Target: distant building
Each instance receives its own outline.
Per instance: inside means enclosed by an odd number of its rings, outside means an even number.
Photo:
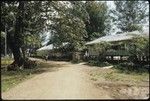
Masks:
[[[37,54],[37,56],[39,56],[45,58],[43,57],[48,56],[49,59],[54,59],[52,60],[57,59],[58,60],[63,58],[64,59],[68,58],[70,55],[70,54],[68,51],[67,53],[62,51],[61,48],[64,47],[70,43],[66,42],[65,43],[61,43],[63,44],[59,46],[55,46],[52,44],[42,47],[36,50]]]
[[[49,50],[53,50],[54,48],[53,44],[49,44],[51,45],[44,46],[36,50],[38,51]]]
[[[123,56],[124,60],[125,58],[126,60],[129,55],[127,46],[128,48],[129,46],[130,45],[125,42],[128,42],[133,39],[136,35],[138,36],[145,37],[149,37],[149,32],[143,31],[144,32],[134,31],[133,32],[129,32],[120,34],[112,35],[107,35],[94,40],[86,43],[86,45],[88,48],[88,52],[89,56],[93,56],[94,57],[99,55],[99,51],[92,48],[94,47],[91,47],[95,44],[103,42],[108,42],[112,44],[111,49],[107,50],[105,56],[106,54],[106,58],[113,58],[110,56],[114,56],[114,58],[119,59],[120,59],[120,55],[122,59]]]

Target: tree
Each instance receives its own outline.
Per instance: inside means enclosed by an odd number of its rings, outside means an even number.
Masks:
[[[86,26],[87,34],[88,32],[88,36],[86,39],[85,37],[86,41],[90,41],[102,36],[106,35],[107,34],[108,34],[110,27],[110,21],[108,9],[106,2],[100,2],[92,1],[88,1],[85,3],[86,9],[87,13],[88,11],[89,17],[89,22],[85,22]]]
[[[3,32],[1,32],[1,55],[4,54],[5,54],[5,49],[4,51],[5,47],[5,33]]]
[[[10,48],[11,49],[14,56],[14,60],[15,60],[13,64],[17,64],[19,67],[23,65],[23,60],[24,62],[23,57],[23,55],[21,55],[21,50],[20,50],[23,43],[22,37],[23,33],[22,35],[23,31],[23,25],[24,9],[24,3],[26,2],[19,2],[19,6],[17,8],[18,10],[16,15],[16,19],[15,26],[12,26],[14,25],[11,26],[15,28],[10,31],[9,30],[7,35],[8,43],[8,44]],[[13,13],[12,16],[14,17]],[[10,35],[14,34],[13,35],[13,36]]]
[[[149,39],[146,37],[144,37],[136,36],[131,42],[130,44],[131,46],[129,50],[129,51],[131,55],[132,56],[130,56],[132,61],[135,62],[139,61],[138,60],[138,56],[140,59],[142,56],[146,56],[148,59],[149,55]]]
[[[67,42],[69,43],[69,47],[66,47],[65,49],[73,52],[73,60],[77,60],[76,59],[76,57],[80,57],[79,55],[77,56],[76,55],[77,51],[81,51],[84,47],[85,39],[84,39],[87,35],[85,23],[88,19],[88,15],[86,11],[84,3],[80,1],[62,1],[64,2],[60,1],[59,2],[55,2],[57,6],[53,7],[57,15],[58,16],[53,16],[53,18],[51,18],[51,22],[52,24],[50,26],[52,36],[49,43],[53,43],[56,47],[59,47],[63,44],[61,43]],[[77,59],[78,61],[79,59],[79,58]],[[67,48],[69,49],[66,49]]]
[[[103,42],[95,44],[91,47],[94,47],[92,48],[100,54],[98,55],[104,55],[106,51],[110,48],[111,44],[108,42]]]
[[[5,1],[3,2],[2,3],[2,7],[1,5],[2,11],[2,27],[1,31],[4,31],[5,27],[5,25],[8,25],[7,30],[7,37],[8,43],[7,43],[12,52],[14,56],[14,63],[13,61],[12,65],[17,65],[18,67],[22,66],[26,64],[25,48],[25,44],[26,38],[25,38],[28,34],[30,35],[35,34],[33,35],[38,35],[38,34],[43,32],[44,31],[45,23],[45,18],[43,18],[43,14],[45,13],[45,10],[43,6],[41,1],[29,1],[31,2],[25,1]]]
[[[142,26],[138,25],[144,23],[145,23],[148,16],[148,2],[146,1],[114,1],[116,8],[116,9],[111,12],[115,15],[114,20],[115,24],[116,23],[118,28],[121,29],[122,32],[126,32],[129,31],[129,32],[137,30],[142,30]]]
[[[58,7],[54,9],[57,11],[58,15],[56,16],[52,19],[51,20],[53,24],[51,24],[52,35],[52,40],[54,44],[58,45],[63,43],[64,42],[69,42],[73,48],[74,46],[73,51],[77,51],[81,49],[83,46],[84,41],[84,37],[85,37],[87,33],[86,32],[84,21],[88,19],[86,15],[86,13],[83,5],[82,2],[78,1],[79,2],[70,1],[72,2],[56,2],[58,3]],[[68,7],[65,7],[65,3],[66,5],[68,3],[72,6]]]
[[[79,48],[77,50],[83,47],[83,43],[87,42],[85,41],[90,41],[96,38],[107,34],[110,27],[108,21],[109,23],[109,15],[108,8],[106,4],[107,3],[95,2],[87,2],[85,3],[81,1],[71,1],[67,2],[63,2],[62,4],[58,2],[57,2],[58,7],[53,8],[56,10],[58,15],[52,18],[51,20],[53,24],[51,24],[52,36],[49,43],[55,43],[60,44],[63,42],[70,42],[75,48]],[[65,4],[70,5],[68,8]],[[63,12],[62,10],[63,7]],[[65,7],[63,6],[65,5]]]

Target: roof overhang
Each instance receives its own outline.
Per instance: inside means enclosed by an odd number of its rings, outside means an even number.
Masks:
[[[129,32],[120,34],[112,35],[107,35],[94,40],[86,43],[85,45],[90,45],[99,43],[104,42],[117,42],[129,40],[133,39],[135,36],[147,37],[150,35],[143,33],[138,32],[140,31],[132,31],[134,32]]]

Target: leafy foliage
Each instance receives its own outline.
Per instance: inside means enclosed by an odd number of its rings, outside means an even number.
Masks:
[[[111,44],[107,42],[100,42],[102,43],[98,43],[93,45],[93,49],[99,52],[100,55],[104,54],[106,51],[106,50],[110,48]]]
[[[148,2],[146,1],[114,1],[114,2],[116,6],[116,10],[114,10],[112,11],[115,16],[116,16],[114,20],[115,22],[118,26],[118,28],[119,28],[124,32],[129,31],[142,30],[142,26],[138,25],[141,24],[145,22],[146,22],[146,20],[148,16],[148,6],[147,8]]]
[[[83,45],[86,41],[89,41],[101,36],[106,35],[110,27],[108,23],[109,21],[108,11],[106,3],[94,2],[96,1],[91,2],[87,1],[89,2],[84,3],[80,1],[68,1],[70,2],[66,2],[60,3],[61,2],[56,2],[56,5],[58,5],[58,7],[54,8],[57,12],[57,16],[55,16],[51,19],[52,23],[50,26],[50,29],[54,31],[52,31],[52,36],[50,39],[50,40],[49,44],[53,43],[59,45],[63,44],[61,43],[64,42],[68,42],[72,44],[70,45],[74,47],[74,50],[81,50],[85,48]],[[69,4],[71,6],[67,7],[69,6],[65,6]],[[63,12],[62,10],[63,7]]]
[[[98,61],[93,60],[89,60],[91,61],[88,61],[88,64],[92,66],[96,66],[101,67],[110,66],[111,64],[107,62],[103,62],[96,60]]]
[[[86,9],[89,15],[89,22],[85,22],[86,24],[86,29],[88,34],[88,38],[87,36],[86,41],[90,41],[97,38],[105,35],[108,34],[110,27],[110,18],[108,10],[108,8],[105,2],[104,3],[100,2],[90,1],[88,1],[84,4],[86,5]]]
[[[130,51],[132,54],[133,55],[138,55],[145,56],[143,55],[148,56],[149,56],[149,39],[148,38],[136,36],[132,41],[131,45],[132,45],[130,49]]]
[[[52,39],[53,43],[57,45],[61,45],[63,41],[64,42],[68,42],[71,43],[74,48],[74,50],[79,50],[82,46],[84,42],[84,41],[83,37],[87,35],[86,34],[85,25],[83,21],[84,15],[84,11],[82,12],[78,9],[80,5],[81,9],[84,9],[80,3],[81,2],[72,2],[72,7],[68,7],[62,10],[62,8],[65,6],[61,4],[59,4],[59,9],[58,7],[57,12],[59,17],[54,17],[52,20],[53,24],[50,26],[52,26],[51,29],[55,31],[52,32]],[[83,15],[78,15],[80,13]],[[58,1],[57,3],[59,3]]]
[[[119,55],[124,56],[128,56],[130,53],[128,51],[124,50],[117,50],[111,49],[107,51],[106,50],[106,54],[111,56],[112,55],[121,56]]]
[[[124,62],[119,64],[113,67],[117,69],[121,72],[124,73],[129,73],[127,74],[131,73],[135,72],[136,73],[140,73],[138,74],[146,72],[148,73],[149,71],[149,65],[144,65],[144,66],[139,64],[135,64],[132,62]]]

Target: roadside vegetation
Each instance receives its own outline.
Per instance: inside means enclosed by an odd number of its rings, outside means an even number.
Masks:
[[[6,69],[10,62],[14,61],[9,58],[4,58],[6,59],[2,59],[1,62],[2,62],[1,65],[1,80],[2,92],[4,92],[15,86],[20,83],[35,76],[35,75],[40,74],[44,72],[53,71],[57,70],[60,65],[58,64],[51,64],[44,62],[36,62],[37,64],[38,65],[34,67],[29,69],[25,69],[23,70],[19,69],[15,71],[7,71]]]
[[[121,71],[116,68],[112,67],[111,69],[103,69],[101,68],[96,71],[90,73],[90,76],[91,74],[93,80],[95,81],[99,79],[100,78],[104,78],[106,80],[114,82],[130,83],[136,83],[144,81],[149,81],[149,73],[147,72],[140,73],[134,72],[125,72]],[[105,72],[102,72],[103,71]]]
[[[131,62],[127,62],[117,63],[112,63],[99,61],[97,60],[98,61],[94,60],[89,60],[87,63],[87,65],[100,67],[101,68],[109,66],[114,66],[112,67],[120,72],[130,74],[131,73],[135,73],[139,74],[144,73],[149,73],[149,65],[145,65],[135,64]]]
[[[12,63],[13,61],[13,59],[9,57],[4,57],[6,58],[1,58],[1,66],[4,66]]]
[[[91,66],[96,66],[100,67],[111,66],[111,64],[107,62],[102,62],[91,60],[90,62],[89,60],[87,64]]]
[[[129,72],[121,71],[117,68],[111,68],[107,69],[101,68],[95,68],[97,69],[93,69],[89,72],[90,78],[95,84],[98,87],[100,87],[110,92],[110,95],[115,98],[119,99],[123,99],[130,98],[128,99],[137,98],[137,99],[144,98],[149,98],[149,73],[147,72],[138,73],[136,72]]]
[[[101,78],[103,78],[109,81],[114,82],[131,83],[129,82],[137,84],[140,82],[147,81],[149,81],[149,71],[148,67],[144,66],[136,65],[138,66],[132,66],[132,63],[124,62],[125,63],[115,64],[111,64],[107,62],[91,61],[89,61],[87,65],[94,66],[98,67],[96,72],[95,71],[90,73],[90,74],[92,78],[92,80],[96,81]],[[108,66],[112,66],[113,67],[109,69],[105,69],[103,68]]]

